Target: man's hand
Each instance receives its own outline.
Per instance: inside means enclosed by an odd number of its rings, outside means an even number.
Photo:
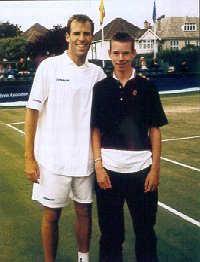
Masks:
[[[149,192],[156,191],[158,187],[159,183],[159,170],[151,169],[149,173],[146,178],[144,186],[144,192]]]
[[[27,160],[26,158],[26,164],[25,162],[26,167],[25,170],[27,178],[34,183],[38,183],[39,185],[39,180],[38,180],[40,177],[39,168],[37,163],[36,160]]]
[[[102,163],[100,162],[96,163],[95,162],[95,167],[96,175],[97,183],[99,184],[100,188],[105,190],[106,189],[112,188],[112,187],[109,175],[107,173],[103,167]]]

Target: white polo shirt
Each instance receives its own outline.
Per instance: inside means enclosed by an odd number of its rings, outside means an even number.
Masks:
[[[43,166],[51,172],[69,176],[87,176],[93,171],[93,163],[91,145],[90,118],[91,114],[92,92],[94,84],[105,77],[103,70],[99,67],[86,61],[85,65],[78,66],[68,57],[67,52],[59,56],[49,58],[43,61],[38,68],[35,76],[27,107],[28,108],[37,109],[39,112],[39,116],[35,140],[35,156],[38,163]]]

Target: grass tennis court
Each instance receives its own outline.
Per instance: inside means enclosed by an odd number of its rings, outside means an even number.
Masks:
[[[170,124],[162,128],[162,134],[163,144],[161,168],[161,179],[159,189],[159,204],[156,229],[158,240],[158,253],[160,262],[200,262],[200,160],[200,93],[188,93],[179,95],[162,95],[161,98]],[[31,201],[31,193],[32,185],[26,178],[24,174],[24,161],[23,157],[24,137],[23,133],[26,108],[0,108],[0,197],[1,201],[0,214],[0,230],[1,234],[0,239],[0,261],[5,262],[43,262],[43,258],[40,234],[40,226],[42,210],[35,202]],[[60,243],[58,251],[58,262],[76,262],[76,243],[74,235],[74,214],[72,202],[65,210],[64,208],[60,223]],[[124,246],[124,262],[135,262],[134,249],[134,238],[130,218],[126,207],[125,206],[126,218],[126,240]],[[93,231],[91,245],[91,262],[98,262],[98,239],[99,235],[95,202],[94,200],[93,211]]]

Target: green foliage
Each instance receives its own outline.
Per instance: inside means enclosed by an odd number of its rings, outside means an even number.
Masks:
[[[43,55],[50,54],[58,55],[62,53],[67,48],[67,44],[65,39],[66,27],[62,28],[62,27],[58,25],[56,26],[46,34],[38,39],[39,40],[34,43],[29,43],[27,46],[27,53],[31,56],[35,56],[39,54]]]
[[[182,50],[164,50],[157,53],[157,56],[158,58],[163,60],[163,62],[168,63],[171,65],[175,66],[177,72],[178,71],[179,73],[181,63],[182,61],[186,61],[189,66],[191,72],[199,72],[200,68],[200,64],[199,60],[200,56],[200,48],[196,46],[192,46],[192,49],[189,45],[186,47],[182,48]]]
[[[21,33],[20,28],[16,25],[11,24],[8,22],[4,23],[0,23],[0,60],[4,58],[11,60],[18,59],[20,56],[25,55],[33,57],[40,54],[42,55],[53,54],[57,55],[62,53],[67,48],[67,44],[65,39],[66,27],[61,27],[60,25],[54,26],[54,28],[48,32],[45,36],[41,37],[34,43],[27,42],[24,38],[18,37]]]
[[[199,50],[199,46],[196,46],[192,44],[189,44],[187,45],[180,50],[183,51],[189,51],[194,50],[198,51]]]
[[[26,46],[27,42],[24,38],[20,37],[14,37],[12,38],[1,39],[0,42],[0,59],[7,58],[5,59],[12,60],[17,60],[20,56],[24,56],[26,53]]]
[[[183,61],[186,61],[189,66],[190,70],[190,72],[199,72],[200,70],[200,46],[188,45],[180,50],[164,50],[157,52],[156,57],[157,55],[158,60],[163,61],[163,63],[165,63],[169,65],[175,66],[176,73],[180,71],[180,66]],[[144,56],[147,61],[153,58],[153,53],[150,53],[146,54],[137,54],[135,58],[135,62],[136,61],[142,56]]]
[[[5,22],[0,23],[0,39],[3,38],[17,37],[21,33],[20,28],[18,25],[16,25],[9,23],[9,21]]]

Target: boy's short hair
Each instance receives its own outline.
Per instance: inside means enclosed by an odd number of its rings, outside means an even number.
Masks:
[[[81,14],[76,14],[74,15],[68,20],[66,30],[67,33],[70,34],[71,28],[71,23],[74,21],[81,22],[79,23],[84,23],[89,22],[91,25],[91,32],[93,36],[94,30],[94,23],[87,15]]]
[[[125,42],[131,42],[131,48],[134,53],[135,49],[135,42],[132,36],[126,32],[119,32],[115,33],[111,38],[110,43],[110,52],[112,48],[112,41]]]

